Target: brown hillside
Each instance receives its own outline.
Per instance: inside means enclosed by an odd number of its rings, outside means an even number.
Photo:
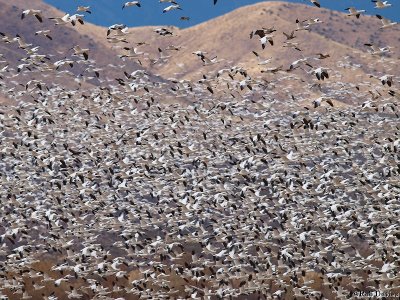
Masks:
[[[130,28],[126,39],[130,42],[113,44],[107,42],[106,29],[92,24],[57,26],[48,17],[63,16],[63,13],[39,0],[30,1],[29,8],[41,9],[45,16],[44,22],[40,23],[30,16],[20,21],[21,10],[28,8],[25,1],[14,1],[12,6],[8,1],[0,0],[0,9],[3,22],[2,32],[13,38],[18,33],[25,42],[40,45],[39,54],[49,54],[52,62],[72,55],[70,48],[74,45],[90,48],[90,57],[96,61],[96,67],[101,69],[100,83],[105,79],[115,83],[115,78],[123,78],[122,71],[131,72],[139,68],[144,68],[154,74],[167,78],[198,80],[204,74],[214,77],[218,70],[235,66],[244,67],[252,78],[261,78],[270,84],[270,88],[279,87],[276,92],[286,97],[293,95],[301,99],[308,99],[324,92],[337,99],[344,100],[347,96],[345,85],[361,87],[361,97],[367,95],[371,87],[379,83],[375,77],[388,74],[399,75],[395,67],[398,61],[400,41],[391,37],[398,36],[398,27],[385,30],[378,29],[380,22],[374,17],[363,15],[359,20],[349,17],[342,13],[306,5],[281,2],[266,2],[241,8],[220,17],[187,29],[167,27],[173,32],[173,36],[163,37],[153,31],[158,27]],[[290,72],[286,72],[292,62],[303,57],[312,57],[309,61],[314,67],[324,66],[330,70],[331,80],[323,82],[320,89],[309,89],[314,84],[320,84],[313,75],[307,74],[308,67]],[[301,19],[318,18],[324,23],[312,25],[310,31],[298,31],[294,40],[302,51],[282,47],[285,40],[283,32],[289,33],[296,28],[295,18]],[[249,40],[249,32],[263,27],[275,27],[274,46],[268,45],[263,51],[257,37]],[[16,67],[18,61],[26,55],[24,50],[18,48],[18,43],[7,44],[0,42],[0,50],[9,61],[13,61]],[[139,42],[146,42],[146,45],[138,46],[139,50],[147,54],[139,60],[143,65],[139,67],[137,58],[125,58],[121,60],[118,56],[127,53],[122,47],[136,47]],[[363,45],[370,42],[382,47],[388,45],[393,47],[392,52],[382,58],[368,54],[368,47]],[[210,58],[217,56],[218,63],[206,66],[192,52],[198,50],[205,51]],[[42,36],[35,36],[34,32],[43,29],[51,29],[53,42]],[[261,67],[252,51],[256,51],[264,59],[271,58],[271,63]],[[277,74],[261,73],[263,69],[282,66],[282,71]],[[86,67],[76,64],[72,72],[77,76]],[[330,57],[323,60],[315,60],[317,53],[329,53]],[[158,48],[163,49],[165,60],[152,63],[159,58]],[[60,82],[75,82],[61,75]],[[172,45],[179,47],[179,51],[165,49]],[[31,79],[24,73],[23,83]],[[51,77],[53,83],[58,79]],[[99,83],[93,79],[90,83]]]
[[[398,27],[383,30],[379,28],[380,21],[371,16],[362,16],[359,20],[349,17],[344,13],[329,10],[306,5],[280,2],[267,2],[241,8],[220,17],[187,29],[169,27],[173,32],[173,36],[162,37],[154,32],[155,27],[131,28],[128,39],[133,47],[135,42],[145,41],[150,45],[140,46],[140,51],[149,52],[151,58],[158,58],[158,48],[164,49],[171,45],[180,47],[180,51],[164,51],[164,55],[169,56],[168,61],[161,64],[152,64],[147,61],[147,67],[155,73],[165,77],[196,79],[207,73],[215,74],[217,70],[236,65],[245,66],[251,76],[255,77],[262,76],[268,80],[276,81],[276,78],[291,76],[297,79],[298,83],[291,81],[291,89],[293,93],[298,88],[303,87],[302,80],[311,83],[316,81],[314,77],[307,74],[301,70],[297,70],[289,74],[284,72],[279,76],[259,73],[262,69],[282,65],[286,70],[294,60],[304,57],[315,57],[319,53],[330,53],[330,58],[321,61],[313,60],[309,62],[316,67],[323,66],[332,70],[334,83],[349,83],[353,85],[365,85],[367,90],[378,81],[374,78],[370,79],[370,75],[379,76],[388,73],[399,74],[395,67],[399,54],[400,41],[391,37],[400,35]],[[324,23],[312,25],[310,31],[298,31],[293,41],[299,43],[300,51],[282,47],[285,40],[283,32],[289,33],[296,28],[296,17],[302,20],[313,18],[318,18]],[[277,30],[274,34],[274,46],[268,45],[263,51],[257,37],[249,40],[249,32],[262,27],[273,27]],[[389,45],[393,47],[392,52],[382,58],[370,54],[364,43],[373,43],[382,47]],[[210,58],[216,56],[222,62],[204,67],[199,58],[191,53],[198,50],[205,51]],[[251,51],[257,51],[264,59],[272,57],[271,63],[266,66],[257,66],[258,61]],[[123,54],[124,50],[118,48],[119,53]]]
[[[98,43],[95,33],[96,26],[87,24],[83,25],[78,23],[74,28],[71,24],[56,26],[54,21],[48,19],[51,17],[62,17],[64,13],[39,0],[29,1],[29,4],[24,1],[14,1],[11,3],[8,1],[0,0],[0,17],[2,21],[2,25],[1,32],[13,39],[17,35],[21,36],[22,40],[27,43],[32,45],[31,47],[39,46],[38,54],[45,54],[50,58],[49,63],[53,63],[58,60],[65,58],[76,60],[71,49],[75,45],[90,49],[89,59],[95,62],[90,65],[100,69],[100,78],[112,77],[117,76],[122,73],[120,68],[111,68],[107,65],[120,65],[120,61],[112,49],[109,49]],[[10,69],[15,69],[16,65],[21,63],[21,59],[27,57],[26,52],[18,47],[18,42],[8,43],[0,42],[0,51],[6,60],[10,62]],[[21,20],[21,12],[27,8],[40,9],[43,13],[43,23],[39,23],[34,17],[28,15],[25,19]],[[86,65],[82,64],[75,64],[71,70],[76,76],[89,66],[89,61]],[[54,39],[50,40],[42,35],[35,35],[35,31],[51,29],[49,35]],[[131,72],[140,67],[134,62],[127,62],[125,68]],[[65,78],[59,81],[65,83]],[[89,76],[94,76],[94,74],[86,74]]]

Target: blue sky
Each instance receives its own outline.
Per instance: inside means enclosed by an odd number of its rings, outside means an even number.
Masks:
[[[239,7],[264,1],[250,0],[218,0],[218,2],[214,7],[213,0],[178,0],[183,10],[172,11],[164,14],[162,12],[163,8],[167,7],[170,3],[161,3],[157,0],[140,0],[142,7],[128,7],[122,11],[122,5],[127,1],[121,0],[45,0],[44,1],[62,10],[70,13],[74,13],[77,5],[91,6],[93,14],[86,17],[88,21],[99,25],[108,26],[117,23],[122,23],[131,26],[156,25],[174,25],[180,27],[189,27],[233,10]],[[321,6],[341,11],[350,6],[354,6],[359,9],[366,9],[368,14],[374,15],[378,13],[392,20],[400,21],[400,5],[399,1],[393,0],[388,1],[394,5],[392,7],[379,10],[373,8],[374,4],[369,0],[320,0]],[[312,5],[308,0],[291,0],[290,2],[295,2],[304,3]],[[178,19],[182,16],[190,16],[190,21],[182,21]]]

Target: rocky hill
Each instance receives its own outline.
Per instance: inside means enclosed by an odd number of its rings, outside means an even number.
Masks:
[[[55,25],[55,21],[49,18],[63,17],[64,13],[39,0],[34,0],[27,3],[23,1],[0,1],[1,32],[0,51],[2,61],[8,65],[7,69],[3,71],[3,79],[7,82],[12,81],[24,85],[31,79],[42,80],[50,85],[54,83],[59,83],[69,87],[78,87],[78,83],[86,85],[100,85],[106,80],[112,80],[116,77],[123,76],[123,70],[131,72],[141,67],[136,63],[128,61],[122,66],[120,59],[116,55],[113,49],[105,47],[96,38],[96,31],[101,31],[96,26],[89,24],[81,24],[77,21],[75,27],[71,24],[61,25]],[[57,76],[50,72],[43,71],[43,67],[39,70],[38,65],[44,66],[49,70],[57,68],[54,63],[61,60],[70,60],[74,61],[73,68],[67,64],[59,68]],[[89,58],[86,62],[78,56],[73,56],[74,52],[71,48],[77,45],[89,49]],[[21,20],[21,13],[26,9],[41,9],[43,22],[39,22],[34,16],[29,15]],[[18,72],[18,66],[26,63],[36,55],[44,55],[38,59],[37,65],[32,64],[29,71],[24,68]],[[2,91],[11,97],[15,96],[15,91]],[[29,46],[24,47],[15,39],[20,36],[21,42]],[[34,34],[39,31],[47,31],[47,37],[43,34]]]
[[[0,1],[1,15],[3,22],[2,32],[10,38],[20,35],[23,41],[34,46],[40,46],[37,54],[45,54],[51,63],[66,58],[72,58],[72,47],[76,45],[90,49],[90,57],[94,62],[88,65],[81,61],[70,70],[73,76],[66,80],[64,74],[58,74],[57,78],[51,77],[51,81],[71,84],[83,81],[100,86],[104,80],[115,83],[115,79],[124,78],[123,70],[128,73],[143,68],[150,74],[158,75],[160,80],[171,78],[197,81],[203,77],[214,78],[220,69],[244,68],[249,76],[265,82],[269,89],[274,89],[280,98],[289,98],[308,99],[323,93],[343,102],[352,103],[346,91],[357,88],[360,98],[365,98],[378,82],[377,78],[386,74],[398,76],[399,72],[395,66],[398,62],[400,41],[398,27],[380,29],[380,21],[375,17],[361,15],[359,19],[334,11],[307,5],[282,2],[266,2],[241,8],[210,21],[185,29],[173,27],[143,27],[131,28],[121,36],[107,36],[107,29],[87,23],[74,26],[70,24],[57,26],[48,18],[64,16],[62,12],[39,0],[31,1],[28,7],[42,10],[45,22],[39,23],[34,17],[29,16],[21,20],[20,15],[23,10],[28,8],[24,1],[14,1],[12,5],[6,1]],[[25,50],[19,48],[17,42],[0,44],[1,53],[11,63],[9,70],[16,69],[26,55]],[[305,58],[313,68],[323,67],[328,69],[331,79],[322,83],[309,73],[313,70],[304,64],[299,64],[289,68],[294,61]],[[250,32],[264,27],[276,30],[272,34],[273,46],[268,43],[263,50],[258,36],[249,39]],[[391,46],[391,51],[382,55],[371,55],[365,43],[371,43],[380,47]],[[316,19],[323,23],[311,24],[308,29],[296,31],[296,19],[302,21]],[[198,56],[194,55],[194,51],[203,51],[209,59],[215,58],[215,63],[204,65]],[[32,78],[29,71],[12,78],[23,84]],[[140,54],[136,57],[126,57],[128,52],[125,48],[137,48]],[[35,35],[36,31],[49,29],[52,41],[42,35]],[[158,28],[163,28],[170,32],[163,36],[155,32]],[[283,33],[289,34],[294,31],[295,38],[287,41]],[[322,60],[318,59],[320,53],[330,55]],[[295,43],[292,47],[285,42]],[[268,59],[267,64],[259,63]],[[97,70],[98,79],[93,70]],[[33,77],[46,75],[42,73]],[[116,39],[124,40],[119,43]]]

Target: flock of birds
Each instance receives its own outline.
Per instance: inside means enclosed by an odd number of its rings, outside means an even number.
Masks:
[[[0,299],[348,299],[360,292],[377,291],[391,297],[399,296],[400,220],[400,93],[396,76],[389,74],[374,77],[371,82],[344,87],[350,90],[359,90],[368,87],[368,98],[357,105],[343,105],[330,94],[302,102],[280,100],[264,80],[251,76],[245,66],[232,66],[218,70],[217,74],[205,74],[198,80],[168,80],[155,76],[144,68],[123,72],[123,76],[107,81],[91,57],[91,49],[73,45],[70,56],[54,62],[49,54],[40,54],[38,46],[26,43],[21,36],[13,37],[1,32],[3,43],[17,45],[26,55],[16,67],[2,59],[0,66],[1,87],[14,97],[15,104],[0,106],[0,200]],[[330,80],[332,71],[323,66],[315,66],[335,54],[319,53],[312,57],[302,57],[286,67],[267,68],[261,72],[273,75],[303,69],[317,87]],[[142,62],[147,55],[137,47],[126,47],[125,35],[130,31],[124,24],[114,24],[107,29],[107,40],[126,51],[119,59]],[[318,18],[297,21],[291,33],[285,33],[284,47],[300,50],[295,34],[323,22]],[[85,25],[84,14],[95,12],[88,6],[79,6],[76,14],[49,18],[57,25]],[[277,29],[262,27],[251,32],[250,38],[258,38],[262,49],[273,46]],[[44,73],[56,78],[61,75],[79,82],[78,88],[49,82],[39,76]],[[219,64],[219,59],[194,48],[192,54],[205,66]],[[41,10],[27,9],[22,11],[21,19],[31,17],[42,23],[46,17]],[[391,47],[379,47],[366,41],[373,57],[390,54]],[[151,64],[169,63],[165,51],[180,51],[180,46],[170,45],[167,50],[158,49],[160,57]],[[52,28],[44,28],[34,33],[53,41]],[[174,0],[159,0],[170,4],[163,13],[182,8]],[[272,58],[264,59],[258,51],[253,51],[260,66],[268,65]],[[174,33],[165,27],[155,29],[157,35],[167,37]],[[397,23],[376,15],[382,22],[381,31]],[[359,18],[364,11],[350,6],[349,17]],[[140,1],[125,2],[122,8],[141,7]],[[387,1],[374,1],[378,10],[391,6]],[[24,75],[33,77],[26,82],[16,81]],[[84,71],[77,75],[72,72],[77,65]],[[311,0],[315,6],[320,7],[318,0]],[[100,82],[97,87],[90,80]]]

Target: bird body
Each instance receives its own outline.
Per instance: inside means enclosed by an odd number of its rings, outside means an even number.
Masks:
[[[83,55],[84,59],[87,60],[88,60],[89,52],[90,49],[86,48],[82,48],[78,45],[75,46],[71,49],[74,50],[74,55],[80,56],[78,55]]]
[[[362,13],[366,11],[364,10],[358,10],[354,7],[350,7],[345,9],[349,11],[349,12],[347,16],[356,16],[356,18],[359,18],[361,14]]]
[[[77,23],[77,22],[83,25],[84,25],[84,19],[83,21],[84,15],[80,14],[74,14],[69,17],[69,20],[74,27]]]
[[[139,1],[131,1],[124,3],[122,7],[123,10],[124,8],[134,6],[141,7],[141,5]]]
[[[169,12],[173,10],[181,10],[183,9],[179,6],[181,5],[176,4],[172,4],[174,5],[171,5],[167,7],[164,10],[163,8],[163,13]]]
[[[71,23],[70,15],[68,14],[66,14],[62,17],[54,17],[48,18],[55,21],[56,22],[55,25],[65,25]]]
[[[32,44],[28,44],[24,42],[20,36],[18,36],[14,38],[13,41],[17,41],[19,45],[19,48],[24,49],[28,48],[28,47],[32,46]]]
[[[300,67],[300,64],[307,62],[308,58],[306,57],[304,58],[303,58],[293,61],[290,66],[289,69],[292,70],[297,68]]]
[[[91,14],[90,6],[78,6],[77,8],[77,12],[85,12]]]
[[[311,70],[311,73],[316,75],[317,79],[320,80],[328,79],[329,77],[329,75],[327,69],[322,67],[318,67],[318,68]]]
[[[120,31],[122,32],[123,30],[127,30],[127,26],[124,24],[114,24],[110,26],[109,25],[107,32],[107,36],[108,36],[112,33],[110,32],[116,31]]]
[[[296,18],[296,23],[297,29],[296,27],[295,31],[308,30],[309,30],[310,24],[303,22],[302,22],[297,19]]]
[[[322,21],[318,18],[310,18],[312,19],[308,19],[304,21],[303,22],[309,25],[311,25],[320,24],[324,22]]]
[[[391,27],[398,24],[397,22],[389,20],[385,18],[380,15],[376,15],[378,19],[380,19],[382,23],[381,29],[382,27],[382,29]]]
[[[331,99],[325,96],[322,96],[318,98],[313,101],[313,105],[315,109],[316,108],[322,105],[323,101],[324,102],[328,103],[332,108],[334,105]]]
[[[382,55],[382,54],[390,52],[391,47],[387,46],[385,47],[378,47],[372,44],[367,43],[363,45],[370,47],[372,51],[371,52],[372,55]]]
[[[128,54],[122,55],[119,56],[122,58],[127,57],[136,58],[144,55],[146,53],[142,52],[141,52],[137,49],[139,48],[135,48],[123,47],[125,48],[123,49],[128,51]]]
[[[309,1],[315,5],[315,6],[320,7],[320,3],[319,0],[311,0]]]
[[[299,47],[299,43],[289,41],[285,41],[283,45],[283,47],[290,48],[292,48],[298,51],[302,51]]]
[[[52,36],[51,38],[50,33],[51,31],[49,30],[39,30],[41,31],[37,31],[36,30],[35,35],[42,35],[51,40],[52,40]]]
[[[264,49],[265,49],[267,42],[272,46],[274,45],[273,36],[271,35],[265,35],[264,37],[260,38],[260,42],[263,50]]]
[[[380,82],[381,80],[382,85],[383,85],[387,84],[390,88],[392,86],[393,82],[393,76],[391,75],[384,75],[379,78]]]
[[[392,6],[392,4],[387,1],[375,0],[371,1],[375,3],[375,8],[380,9],[386,8]]]
[[[258,65],[265,65],[269,64],[272,60],[272,57],[269,58],[264,60],[260,58],[259,54],[257,52],[253,51],[251,52],[257,57],[258,61]]]
[[[253,30],[250,34],[250,39],[254,38],[252,37],[256,35],[257,35],[261,38],[265,37],[266,36],[270,35],[277,30],[273,27],[269,28],[264,28],[264,27],[261,29]]]
[[[27,15],[31,15],[36,17],[36,18],[41,24],[43,21],[42,11],[41,10],[27,9],[28,10],[24,10],[21,15],[21,19],[24,19]]]
[[[295,38],[296,38],[294,29],[290,34],[288,34],[284,32],[283,31],[284,36],[285,34],[286,40],[291,40]]]

